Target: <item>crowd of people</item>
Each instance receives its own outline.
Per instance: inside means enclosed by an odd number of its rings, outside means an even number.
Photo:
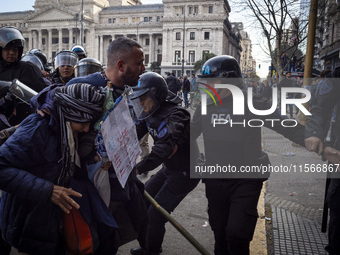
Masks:
[[[116,254],[121,245],[136,239],[140,246],[130,250],[132,255],[156,255],[161,253],[167,219],[144,198],[144,192],[148,193],[169,213],[173,212],[179,204],[200,183],[200,178],[190,178],[190,165],[201,157],[196,140],[203,133],[205,165],[256,166],[270,164],[268,155],[261,150],[261,127],[221,126],[212,128],[208,125],[217,114],[239,121],[230,90],[222,89],[217,90],[222,108],[216,108],[216,102],[208,101],[206,114],[202,114],[200,106],[191,114],[188,110],[191,91],[197,92],[201,80],[207,86],[212,87],[216,84],[232,84],[242,91],[242,96],[248,96],[239,65],[233,57],[225,55],[213,57],[206,62],[198,76],[185,74],[179,79],[172,73],[168,73],[166,78],[154,72],[145,72],[143,49],[139,43],[127,37],[119,37],[110,43],[107,50],[107,66],[105,70],[97,59],[89,58],[84,48],[79,45],[57,53],[53,61],[53,73],[44,53],[38,49],[33,49],[23,55],[24,39],[20,31],[14,27],[1,27],[0,34],[0,186],[2,191],[0,209],[0,254],[8,255],[13,248],[20,254],[38,255],[87,254]],[[253,176],[227,175],[222,178],[202,178],[205,185],[209,219],[215,240],[214,251],[215,255],[246,255],[250,253],[249,246],[254,234],[257,218],[257,205],[263,183],[269,176]],[[296,143],[327,158],[332,163],[340,163],[339,115],[335,114],[340,106],[338,82],[340,67],[333,71],[325,70],[313,88],[311,106],[311,116],[306,127],[298,124],[292,128],[285,128],[278,122],[264,124]],[[98,126],[125,95],[127,97],[130,113],[143,153],[128,176],[125,185],[121,184],[104,144],[102,131]],[[328,199],[330,211],[329,245],[325,248],[329,254],[339,254],[340,250],[338,239],[340,235],[339,204],[339,179],[334,178],[331,182]],[[279,83],[276,79],[266,80],[253,90],[253,104],[256,109],[270,109],[273,87],[296,87],[302,85],[302,80],[291,81],[289,70]],[[247,106],[243,117],[247,122],[253,118],[286,120],[288,116],[282,116],[278,109],[268,116],[255,116]],[[136,177],[160,166],[160,170],[144,184]],[[105,180],[100,183],[93,178],[93,171],[95,176],[104,172]],[[331,140],[324,144],[332,118]],[[148,148],[148,133],[153,140],[153,146]],[[173,99],[181,93],[184,103]],[[289,106],[289,114],[293,119],[293,108]]]

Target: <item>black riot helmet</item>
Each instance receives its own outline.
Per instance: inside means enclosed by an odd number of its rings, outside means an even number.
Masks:
[[[22,55],[24,46],[25,40],[22,34],[19,30],[18,28],[11,26],[7,26],[0,28],[0,50],[2,51],[3,48],[12,46],[13,47],[18,47],[19,51],[18,60],[20,60]],[[2,59],[2,54],[0,54],[0,59]]]
[[[75,77],[81,77],[86,76],[93,73],[97,72],[101,72],[103,70],[102,65],[97,59],[93,58],[82,58],[77,64],[74,71],[75,75]]]
[[[228,79],[230,85],[231,84],[237,85],[238,87],[242,87],[242,75],[239,64],[235,58],[231,56],[227,55],[220,55],[222,56],[217,56],[210,59],[205,62],[202,68],[201,72],[198,76],[198,82],[204,83],[204,82],[212,84],[210,79],[214,78],[216,84],[228,81],[224,79]]]
[[[39,57],[38,58],[35,54],[31,53],[29,53],[25,54],[22,58],[21,61],[30,62],[36,65],[40,70],[44,70],[44,67],[42,62]]]
[[[69,50],[72,51],[78,55],[79,59],[82,59],[87,57],[86,51],[85,51],[84,47],[83,47],[80,45],[76,45],[74,46]]]
[[[157,73],[151,72],[146,72],[140,76],[137,86],[133,88],[133,92],[130,96],[131,101],[136,115],[139,120],[145,119],[151,116],[160,106],[166,100],[168,93],[168,88],[167,84],[165,80],[162,76]]]
[[[41,50],[37,49],[33,49],[28,52],[31,53],[38,57],[42,63],[45,71],[50,72],[51,70],[51,69],[48,64],[47,62],[47,58],[46,56]]]

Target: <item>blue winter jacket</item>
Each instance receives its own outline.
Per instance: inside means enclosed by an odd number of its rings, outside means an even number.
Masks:
[[[60,169],[58,162],[61,158],[57,142],[59,138],[58,130],[55,125],[49,125],[50,118],[42,117],[38,114],[32,114],[24,120],[16,131],[0,148],[0,189],[6,192],[1,198],[0,217],[0,225],[4,239],[13,246],[24,252],[37,255],[42,254],[57,254],[60,223],[62,213],[60,208],[50,201],[53,187],[56,182],[59,175]]]

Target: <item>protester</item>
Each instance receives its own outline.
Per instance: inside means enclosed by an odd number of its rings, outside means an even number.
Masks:
[[[67,51],[66,50],[58,52],[53,61],[54,66],[55,70],[51,75],[52,82],[55,84],[62,84],[64,85],[73,78],[75,77],[74,73],[74,69],[78,61],[78,55],[71,51]]]
[[[196,77],[195,74],[191,74],[191,81],[190,79],[191,87],[191,91],[195,92],[199,89],[198,88],[196,81]]]
[[[68,82],[68,85],[81,82],[89,83],[97,87],[109,87],[114,101],[124,92],[124,85],[128,85],[133,87],[137,85],[139,77],[145,70],[144,61],[144,54],[140,44],[134,40],[126,37],[121,37],[112,41],[108,47],[107,56],[107,67],[104,71],[91,74],[85,77],[77,77]],[[143,184],[137,179],[134,173],[131,173],[127,182],[124,188],[122,188],[115,174],[115,171],[111,165],[108,171],[111,190],[109,207],[118,224],[121,237],[120,245],[135,239],[140,233],[142,228],[146,226],[147,218],[145,205],[143,196],[144,188]]]
[[[182,88],[183,96],[184,100],[185,108],[188,108],[189,106],[189,102],[188,95],[190,91],[190,81],[189,81],[187,76],[185,73],[183,76]]]
[[[261,96],[269,101],[273,100],[272,99],[272,89],[269,85],[269,84],[268,80],[264,80],[266,81],[263,81],[263,85],[264,85]]]
[[[4,239],[20,252],[31,254],[64,254],[64,241],[60,232],[62,212],[66,215],[78,211],[75,209],[85,210],[87,206],[79,208],[79,204],[83,205],[85,198],[75,190],[69,188],[72,182],[80,177],[84,171],[77,153],[77,137],[79,133],[89,131],[90,123],[100,117],[102,113],[102,107],[105,97],[103,93],[88,84],[75,84],[68,87],[51,87],[39,94],[35,104],[39,109],[39,97],[45,95],[47,99],[43,108],[48,109],[50,114],[43,117],[36,113],[29,116],[20,125],[17,130],[0,148],[0,188],[5,191],[2,198],[0,214],[1,227]],[[99,210],[103,217],[107,217],[99,206],[99,201],[95,210]],[[105,219],[114,225],[114,219]],[[108,230],[105,235],[112,236]]]
[[[161,165],[163,166],[145,185],[146,190],[157,202],[161,206],[167,211],[171,213],[184,198],[191,191],[196,187],[200,179],[190,179],[190,135],[189,130],[190,118],[190,114],[181,107],[173,103],[166,101],[168,90],[166,82],[161,76],[156,73],[149,72],[140,76],[138,88],[133,88],[133,92],[130,98],[139,123],[137,126],[138,137],[143,137],[147,132],[154,138],[154,144],[150,153],[135,166],[137,174],[141,174],[147,171],[150,171]],[[131,250],[131,254],[137,255],[141,255],[145,254],[154,255],[160,254],[165,231],[165,224],[167,220],[164,216],[160,214],[154,206],[148,205],[148,224],[145,240],[139,240],[141,247],[136,248]],[[173,154],[175,147],[179,147],[177,151]]]
[[[242,174],[241,167],[252,166],[266,166],[270,164],[268,157],[261,149],[261,127],[251,127],[246,124],[242,125],[252,119],[263,120],[263,125],[302,145],[304,144],[304,127],[298,124],[293,128],[286,128],[281,125],[283,118],[277,111],[265,116],[259,116],[252,113],[245,104],[245,115],[233,114],[236,109],[233,105],[235,101],[236,91],[231,97],[231,91],[227,89],[217,89],[221,102],[222,107],[216,107],[214,103],[207,100],[207,110],[206,115],[201,114],[201,107],[197,107],[190,125],[190,135],[195,141],[202,133],[205,151],[205,166],[230,166],[235,168],[235,172],[229,172],[218,175],[203,175],[206,191],[206,196],[208,200],[208,209],[209,221],[215,237],[215,246],[214,250],[216,255],[228,254],[233,255],[240,254],[244,255],[249,254],[249,245],[252,240],[257,220],[257,205],[263,183],[268,176],[257,173],[248,173]],[[242,75],[238,62],[231,56],[223,55],[212,58],[205,62],[202,72],[198,77],[198,81],[214,87],[217,84],[229,84],[241,89],[247,103],[247,93],[243,86]],[[255,109],[271,109],[271,103],[267,100],[254,94],[252,100]],[[214,116],[221,116],[223,125],[213,125]],[[278,119],[275,123],[265,121],[265,119]]]
[[[317,78],[317,83],[314,87],[312,83],[311,89],[311,93],[310,108],[314,105],[315,99],[316,96],[318,95],[320,86],[323,82],[324,79],[328,77],[329,78],[331,78],[332,73],[330,69],[324,69],[320,74],[320,76],[318,80]]]
[[[166,80],[168,87],[169,91],[173,92],[176,96],[177,94],[181,89],[181,84],[179,80],[175,77],[174,73],[168,73],[167,76]]]
[[[332,72],[332,79],[329,77],[321,81],[311,109],[311,115],[308,119],[305,136],[306,138],[305,143],[308,150],[317,152],[320,155],[324,154],[327,159],[334,163],[339,164],[340,136],[340,117],[338,113],[330,133],[330,141],[325,143],[325,141],[330,125],[334,107],[336,107],[336,111],[339,112],[340,104],[340,89],[339,85],[340,71],[340,66]],[[330,215],[328,235],[328,244],[325,249],[330,254],[340,254],[340,245],[339,241],[340,231],[340,190],[339,167],[336,172],[333,173],[329,188],[327,192],[327,201],[330,211],[329,215]],[[335,171],[336,166],[333,166]]]
[[[291,79],[291,71],[287,71],[285,77],[280,81],[278,85],[278,90],[280,94],[282,87],[293,87],[293,81]],[[288,105],[289,109],[290,118],[292,119],[294,118],[293,113],[293,106],[294,105],[290,104]],[[287,98],[292,99],[294,95],[294,93],[288,93]]]

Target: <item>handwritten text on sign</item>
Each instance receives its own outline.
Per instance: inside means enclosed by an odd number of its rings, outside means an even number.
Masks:
[[[133,122],[129,110],[126,97],[123,98],[111,113],[107,117],[104,121],[101,126],[101,131],[108,156],[115,170],[118,179],[123,187],[125,186],[128,177],[136,163],[136,161],[141,152],[139,145],[134,123]]]

